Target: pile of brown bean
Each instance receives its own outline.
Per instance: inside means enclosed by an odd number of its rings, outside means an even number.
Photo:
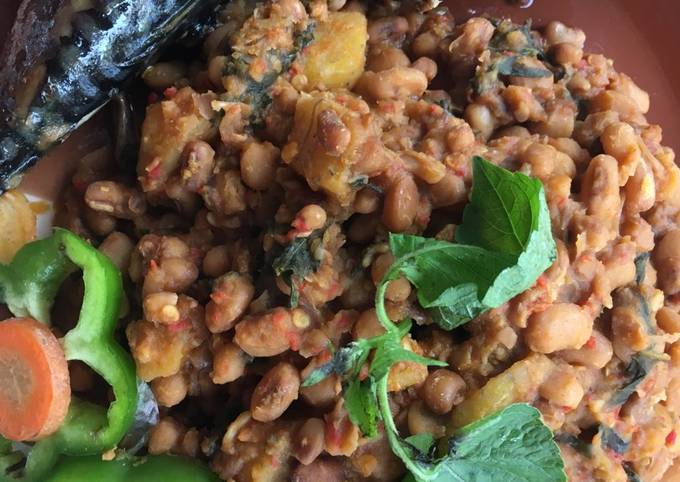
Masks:
[[[471,160],[475,154],[543,181],[559,257],[530,290],[450,333],[432,324],[406,278],[391,281],[386,294],[388,314],[394,321],[410,317],[418,325],[403,342],[406,348],[449,363],[448,368],[430,369],[403,361],[392,368],[389,380],[394,417],[404,436],[426,432],[441,436],[448,426],[461,426],[512,402],[532,402],[557,434],[570,481],[626,481],[628,468],[649,482],[680,471],[673,463],[680,450],[674,436],[680,427],[680,175],[671,149],[662,145],[661,128],[646,121],[650,97],[603,55],[585,53],[585,33],[555,21],[539,31],[477,16],[458,24],[445,9],[412,12],[380,6],[368,10],[358,1],[312,1],[307,12],[298,0],[282,0],[276,8],[269,3],[247,27],[270,31],[273,44],[289,45],[289,21],[325,22],[341,11],[368,16],[365,68],[349,86],[309,89],[301,60],[279,77],[271,89],[271,103],[253,117],[250,103],[230,100],[239,79],[223,76],[228,47],[248,16],[232,5],[221,26],[206,38],[203,60],[157,64],[143,76],[148,86],[165,95],[147,108],[136,182],[118,174],[106,147],[82,159],[58,222],[93,240],[125,274],[127,290],[126,335],[141,378],[149,382],[161,408],[161,422],[150,432],[149,453],[176,453],[205,458],[225,481],[399,480],[404,471],[383,436],[367,440],[351,422],[343,405],[340,380],[334,374],[315,386],[303,387],[301,382],[346,342],[382,334],[373,306],[374,289],[393,260],[386,242],[388,232],[406,232],[452,240],[472,183]],[[292,281],[271,267],[283,250],[296,242],[305,247],[314,268]],[[658,360],[631,397],[616,408],[606,403],[623,386],[630,361],[643,355]],[[612,427],[630,445],[619,455],[601,447],[597,427]],[[525,69],[506,75],[494,70],[495,61],[510,54]],[[569,437],[593,444],[589,458],[564,441]],[[541,69],[545,74],[525,76],[526,69]]]

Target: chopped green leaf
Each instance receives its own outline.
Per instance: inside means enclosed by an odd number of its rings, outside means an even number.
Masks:
[[[498,75],[512,76],[528,78],[539,78],[550,77],[554,74],[550,70],[542,68],[532,67],[524,64],[520,61],[521,57],[515,56],[507,56],[502,58],[495,64],[495,68]]]
[[[492,415],[459,429],[449,441],[449,455],[439,462],[437,475],[433,480],[440,482],[455,480],[461,481],[494,482],[498,481],[511,482],[551,482],[566,481],[563,465],[558,446],[554,441],[551,431],[542,423],[539,411],[526,404],[514,404]]]
[[[642,481],[641,477],[637,474],[633,467],[631,463],[627,462],[624,462],[623,465],[624,470],[627,476],[629,482],[642,482]]]
[[[626,402],[635,391],[637,387],[651,371],[658,360],[641,353],[639,353],[633,356],[624,373],[625,377],[625,383],[615,394],[609,401],[609,406],[617,406]]]
[[[282,277],[291,288],[291,307],[297,307],[298,293],[297,283],[318,269],[319,263],[311,254],[309,244],[309,239],[305,237],[297,237],[288,245],[278,257],[274,259],[272,266],[276,275]]]
[[[609,450],[619,455],[625,454],[631,442],[622,439],[618,433],[612,428],[604,425],[600,425],[599,430],[601,437],[601,445],[605,450]]]
[[[372,348],[372,344],[365,340],[358,340],[347,345],[334,353],[330,361],[317,368],[306,378],[302,384],[303,387],[311,386],[320,382],[331,374],[336,374],[342,377],[349,375],[354,375],[366,361]]]
[[[635,281],[638,285],[642,284],[646,274],[647,263],[650,258],[651,252],[645,252],[640,254],[636,257],[634,261],[636,274],[635,275]]]
[[[368,377],[364,380],[360,382],[358,378],[354,378],[343,387],[344,404],[351,421],[368,437],[373,437],[377,435],[377,427],[378,411],[376,393],[376,385],[373,377]]]

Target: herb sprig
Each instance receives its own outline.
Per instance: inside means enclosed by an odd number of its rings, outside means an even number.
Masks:
[[[477,156],[473,160],[474,183],[470,201],[464,212],[463,223],[457,230],[457,244],[415,236],[390,234],[390,247],[396,259],[376,289],[375,304],[377,317],[387,332],[371,339],[360,339],[337,351],[329,362],[315,370],[304,382],[304,386],[314,385],[333,372],[343,379],[345,407],[351,420],[368,436],[377,435],[377,421],[381,418],[392,450],[403,462],[416,481],[470,480],[489,481],[503,479],[510,482],[566,481],[562,461],[550,431],[541,421],[539,411],[526,404],[513,405],[458,430],[443,444],[436,445],[433,438],[423,435],[403,439],[399,434],[390,410],[388,390],[389,369],[398,361],[408,361],[434,366],[446,366],[442,362],[425,358],[403,347],[402,340],[409,334],[411,323],[407,321],[396,324],[389,319],[385,306],[385,292],[389,282],[403,275],[416,287],[419,302],[444,329],[451,329],[464,323],[488,309],[499,306],[531,286],[542,272],[550,266],[557,255],[544,194],[541,183],[520,173],[513,174]]]

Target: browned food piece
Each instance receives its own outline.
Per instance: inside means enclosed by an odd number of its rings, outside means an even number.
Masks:
[[[164,189],[166,180],[178,169],[183,151],[189,142],[197,140],[206,140],[211,138],[218,132],[214,120],[217,115],[209,103],[216,98],[213,93],[199,94],[190,87],[183,87],[171,98],[149,106],[142,127],[141,144],[137,169],[140,182],[145,192],[157,194]]]
[[[315,93],[301,95],[297,104],[293,129],[289,138],[289,142],[282,151],[283,159],[305,178],[312,189],[321,190],[344,206],[351,204],[357,189],[351,184],[376,175],[382,170],[390,158],[380,139],[380,132],[375,118],[369,111],[368,105],[354,95],[347,93],[313,92]]]

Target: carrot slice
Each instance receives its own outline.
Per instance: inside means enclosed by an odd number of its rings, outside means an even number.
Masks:
[[[10,440],[17,441],[37,440],[53,433],[58,430],[67,413],[71,396],[68,367],[64,353],[57,339],[47,326],[31,318],[14,318],[0,322],[0,435]]]

